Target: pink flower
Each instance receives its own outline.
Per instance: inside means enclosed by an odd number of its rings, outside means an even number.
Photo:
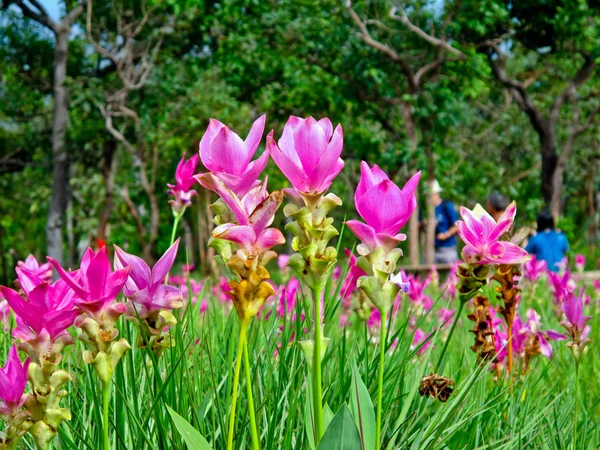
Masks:
[[[119,303],[113,303],[123,288],[128,279],[130,268],[119,269],[112,272],[109,260],[106,251],[106,247],[102,247],[96,254],[90,247],[84,254],[78,271],[67,273],[55,259],[48,258],[66,284],[70,286],[78,296],[75,300],[75,305],[96,321],[102,324],[105,313],[113,321],[126,311],[126,305]]]
[[[0,369],[0,414],[10,416],[15,414],[21,407],[26,399],[24,392],[27,383],[30,358],[27,358],[22,365],[18,355],[16,346],[14,344],[10,349],[8,358],[3,368]]]
[[[431,339],[429,341],[430,333],[426,333],[420,329],[416,329],[414,333],[412,345],[411,350],[418,348],[417,354],[420,355],[424,353],[431,345]]]
[[[531,259],[524,264],[524,277],[531,282],[534,283],[538,281],[547,269],[547,262],[544,260],[537,261],[536,255],[531,255]]]
[[[280,318],[284,317],[286,313],[294,316],[294,322],[295,318],[297,297],[301,290],[300,282],[296,278],[292,276],[286,285],[281,287],[279,290],[279,300],[277,308],[277,313]]]
[[[345,249],[346,254],[349,258],[348,266],[348,270],[344,279],[340,292],[344,300],[349,300],[356,289],[357,282],[360,277],[367,275],[365,271],[356,265],[357,257],[349,251],[351,250]]]
[[[441,308],[439,312],[438,313],[438,320],[442,325],[443,326],[449,326],[454,322],[454,318],[453,317],[455,313],[454,309]]]
[[[52,268],[50,263],[39,264],[36,258],[31,254],[29,254],[24,262],[20,260],[17,264],[17,267],[20,268],[25,269],[33,273],[43,281],[50,281],[52,277]]]
[[[416,199],[414,194],[421,176],[421,171],[414,175],[401,189],[391,181],[385,173],[375,164],[371,170],[364,160],[361,164],[361,178],[355,193],[355,202],[356,208],[361,217],[365,220],[366,224],[356,220],[352,220],[345,222],[351,231],[361,240],[363,248],[358,249],[359,253],[364,254],[374,251],[379,247],[383,247],[388,252],[397,246],[399,242],[406,239],[406,235],[399,233],[400,229],[406,224],[416,207]]]
[[[185,161],[185,154],[184,154],[177,167],[175,174],[176,184],[166,184],[170,188],[168,194],[174,197],[170,202],[175,212],[181,211],[181,209],[191,205],[191,198],[198,193],[194,190],[190,188],[197,182],[193,176],[199,162],[199,158],[198,154],[194,154],[189,160]]]
[[[566,336],[553,330],[541,330],[541,318],[534,309],[529,309],[527,315],[528,320],[523,327],[519,330],[517,334],[525,335],[530,338],[537,338],[539,341],[541,354],[549,358],[553,357],[553,351],[552,347],[548,341],[551,340],[562,340],[566,339]]]
[[[0,290],[0,329],[7,331],[10,329],[10,325],[11,309],[8,303],[4,298]]]
[[[289,261],[290,255],[286,254],[279,254],[277,258],[277,264],[279,269],[282,270],[282,271],[286,269],[288,261]]]
[[[183,306],[183,299],[181,291],[175,287],[166,285],[164,280],[174,264],[180,239],[177,240],[156,263],[151,270],[144,260],[134,255],[129,254],[115,245],[115,269],[130,268],[129,276],[122,291],[130,300],[128,313],[135,319],[138,314],[141,319],[145,319],[151,313],[156,311],[177,309]]]
[[[573,292],[575,288],[575,282],[571,279],[569,270],[566,270],[562,276],[555,272],[547,271],[548,280],[553,289],[554,299],[556,304],[560,304],[563,302],[565,293]]]
[[[343,136],[342,127],[338,124],[334,132],[331,121],[327,118],[317,121],[311,117],[303,119],[291,115],[285,126],[281,137],[276,145],[273,137],[274,131],[270,132],[267,137],[267,148],[276,164],[298,192],[313,194],[321,194],[329,188],[333,180],[343,168],[344,162],[340,157],[343,146]]]
[[[466,245],[462,252],[463,259],[469,264],[521,264],[529,259],[527,252],[519,246],[512,243],[498,240],[512,227],[516,213],[516,204],[514,200],[496,223],[490,214],[478,204],[472,211],[464,207],[459,208],[464,221],[457,221],[458,233]]]
[[[60,279],[52,284],[44,281],[32,272],[17,268],[17,277],[27,299],[25,299],[12,289],[5,287],[0,287],[0,291],[14,312],[18,319],[19,326],[13,331],[13,335],[23,342],[32,340],[42,336],[50,341],[54,340],[69,327],[73,324],[80,311],[75,309],[75,295],[66,282]]]
[[[255,183],[267,164],[270,152],[265,151],[259,158],[250,162],[257,150],[263,135],[266,117],[264,114],[255,121],[245,141],[218,120],[211,119],[208,127],[200,142],[200,157],[205,167],[215,175],[232,191],[239,197],[243,197]]]
[[[581,271],[583,271],[585,267],[586,261],[585,255],[577,254],[575,258],[575,264],[576,270]]]
[[[273,222],[275,213],[279,207],[283,198],[281,192],[277,191],[269,195],[266,188],[267,180],[253,187],[241,198],[228,188],[223,181],[214,174],[208,173],[197,177],[198,181],[206,188],[216,192],[231,210],[236,218],[237,223],[226,223],[215,228],[212,233],[213,237],[230,241],[238,244],[250,254],[263,253],[272,247],[284,243],[285,239],[281,231],[275,228],[266,228]]]
[[[583,316],[584,292],[586,289],[582,288],[578,297],[573,292],[565,291],[564,294],[564,300],[562,304],[562,310],[565,316],[566,320],[561,322],[561,325],[568,330],[572,340],[581,350],[591,340],[587,337],[590,331],[590,327],[586,324],[591,318],[591,316]]]

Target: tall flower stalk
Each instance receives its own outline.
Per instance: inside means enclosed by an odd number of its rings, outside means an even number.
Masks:
[[[366,223],[355,220],[351,220],[346,223],[349,228],[362,241],[357,250],[360,256],[355,263],[367,273],[358,279],[358,285],[379,311],[380,319],[380,350],[377,393],[376,448],[381,448],[382,409],[384,372],[387,331],[386,326],[388,316],[400,291],[408,292],[408,284],[403,282],[400,273],[394,274],[398,260],[402,255],[402,251],[397,247],[400,242],[406,239],[406,235],[398,233],[411,217],[417,205],[415,193],[422,173],[417,173],[401,189],[389,179],[387,175],[375,164],[371,169],[364,160],[361,164],[361,178],[355,193],[355,203],[357,211]]]
[[[208,245],[214,247],[234,276],[228,283],[230,296],[241,322],[233,381],[231,407],[227,443],[228,450],[233,448],[237,407],[237,398],[242,362],[245,361],[252,442],[254,450],[260,450],[260,442],[253,401],[250,368],[250,359],[248,355],[247,332],[250,321],[259,311],[266,300],[275,293],[270,281],[270,275],[265,265],[278,255],[270,248],[285,243],[285,238],[279,230],[269,227],[283,199],[282,191],[267,193],[267,179],[261,181],[257,179],[268,161],[268,150],[257,160],[250,162],[259,145],[264,128],[265,116],[261,116],[254,124],[245,141],[220,122],[212,119],[207,130],[200,143],[200,158],[210,172],[195,177],[202,186],[218,194],[220,199],[211,205],[216,226]]]
[[[573,354],[575,361],[575,386],[574,399],[575,405],[573,419],[573,450],[577,449],[577,428],[579,404],[579,372],[580,360],[586,345],[592,341],[588,338],[591,328],[586,324],[592,317],[583,315],[584,295],[584,288],[582,288],[578,297],[572,291],[564,290],[564,301],[562,307],[562,311],[565,317],[561,324],[569,333],[570,340],[567,344]]]
[[[16,346],[13,345],[9,351],[9,355],[4,367],[0,368],[0,417],[7,423],[4,432],[0,434],[0,447],[4,450],[12,450],[17,448],[19,441],[30,428],[32,424],[29,411],[22,411],[22,407],[27,398],[24,392],[27,382],[30,363],[30,358],[27,358],[25,362],[21,364]]]
[[[61,400],[68,394],[64,387],[71,379],[71,375],[65,370],[60,368],[64,348],[75,343],[66,329],[72,325],[81,312],[75,309],[75,294],[63,280],[59,280],[52,284],[42,279],[35,273],[25,269],[16,268],[17,276],[25,297],[21,297],[17,292],[5,287],[0,288],[1,292],[15,313],[18,326],[13,331],[13,335],[19,342],[18,348],[29,355],[28,379],[33,390],[24,403],[30,424],[28,430],[39,449],[49,449],[62,421],[72,419],[69,409],[60,407]]]
[[[343,132],[340,124],[334,129],[330,120],[325,118],[318,121],[311,117],[304,119],[291,116],[285,126],[281,138],[275,143],[273,130],[267,137],[267,149],[276,164],[290,182],[294,188],[283,190],[291,202],[284,207],[285,216],[294,219],[285,226],[294,235],[292,246],[295,252],[288,261],[288,266],[294,270],[297,276],[311,290],[313,298],[313,339],[304,341],[300,343],[312,373],[313,393],[313,404],[316,444],[324,434],[322,387],[322,360],[326,350],[328,339],[324,336],[323,311],[322,299],[328,278],[337,260],[337,252],[335,248],[328,245],[330,240],[339,234],[333,223],[333,218],[326,217],[332,209],[342,204],[340,198],[331,193],[325,194],[334,179],[343,168],[344,162],[340,157],[343,146]]]
[[[194,176],[199,160],[199,154],[194,154],[190,159],[186,160],[184,154],[177,167],[175,174],[176,184],[168,184],[169,189],[168,194],[172,199],[168,201],[171,205],[174,218],[170,244],[172,246],[175,241],[176,233],[179,223],[187,207],[191,206],[191,199],[198,194],[192,187],[196,182]]]
[[[114,302],[127,281],[130,271],[129,267],[112,271],[105,246],[96,253],[89,247],[82,259],[79,270],[72,272],[66,272],[55,259],[48,258],[66,284],[75,292],[76,296],[74,303],[84,314],[76,318],[75,325],[82,330],[78,337],[88,348],[82,355],[85,363],[93,366],[102,385],[103,400],[104,450],[110,449],[109,424],[108,416],[113,374],[121,358],[131,347],[128,341],[123,338],[117,340],[118,332],[115,325],[120,316],[127,311],[126,304]]]
[[[491,272],[496,280],[501,283],[499,291],[501,296],[505,303],[503,313],[507,321],[509,349],[509,365],[512,370],[512,325],[516,309],[517,291],[515,276],[519,270],[517,266],[529,260],[527,252],[516,244],[500,239],[512,228],[517,208],[513,201],[496,223],[493,217],[478,203],[472,211],[462,206],[460,210],[463,220],[457,222],[459,235],[466,244],[461,253],[464,263],[459,266],[458,271],[459,280],[458,289],[460,303],[457,315],[457,321],[466,302],[473,298],[480,290],[484,286],[488,284]],[[438,370],[442,369],[444,355],[455,328],[455,322],[447,339],[438,364]]]

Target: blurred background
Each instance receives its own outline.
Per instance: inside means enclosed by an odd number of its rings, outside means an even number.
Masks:
[[[219,119],[244,138],[254,120],[266,112],[268,126],[278,137],[289,115],[327,117],[344,128],[346,166],[331,188],[345,203],[334,212],[339,220],[355,216],[353,197],[362,158],[380,165],[397,183],[404,183],[414,171],[423,170],[424,180],[438,180],[445,198],[457,205],[473,206],[495,192],[518,201],[518,226],[534,226],[537,213],[548,207],[571,243],[571,254],[584,253],[593,269],[598,257],[600,185],[600,70],[600,0],[483,0],[429,1],[345,0],[117,1],[2,0],[0,18],[0,283],[9,283],[16,262],[31,253],[41,259],[48,254],[73,267],[86,247],[117,244],[151,261],[168,247],[173,218],[166,191],[183,152],[194,153],[211,117]],[[199,195],[180,226],[189,262],[209,271],[211,255],[205,248],[211,229],[210,194],[197,185]],[[419,231],[415,217],[405,263],[432,263],[432,234]],[[272,161],[266,169],[271,191],[288,185]],[[420,193],[421,217],[431,216],[424,188]],[[353,238],[344,232],[343,246],[353,247]]]

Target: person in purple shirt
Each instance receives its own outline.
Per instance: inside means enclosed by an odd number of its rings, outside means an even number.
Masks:
[[[566,253],[569,249],[569,244],[565,234],[555,229],[554,218],[548,210],[544,210],[537,216],[537,234],[531,237],[525,249],[529,253],[536,256],[537,260],[543,260],[547,262],[548,271],[558,272]]]

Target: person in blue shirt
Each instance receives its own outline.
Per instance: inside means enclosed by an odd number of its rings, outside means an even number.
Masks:
[[[566,253],[569,249],[569,244],[565,234],[555,229],[555,225],[553,216],[548,210],[544,210],[537,216],[537,234],[531,237],[525,249],[529,253],[536,256],[537,260],[543,260],[547,262],[548,271],[558,272]]]
[[[429,201],[435,208],[436,232],[435,247],[435,264],[451,264],[458,260],[457,244],[455,236],[458,230],[456,223],[458,219],[458,214],[452,202],[442,199],[441,194],[443,190],[436,179],[430,185]]]

